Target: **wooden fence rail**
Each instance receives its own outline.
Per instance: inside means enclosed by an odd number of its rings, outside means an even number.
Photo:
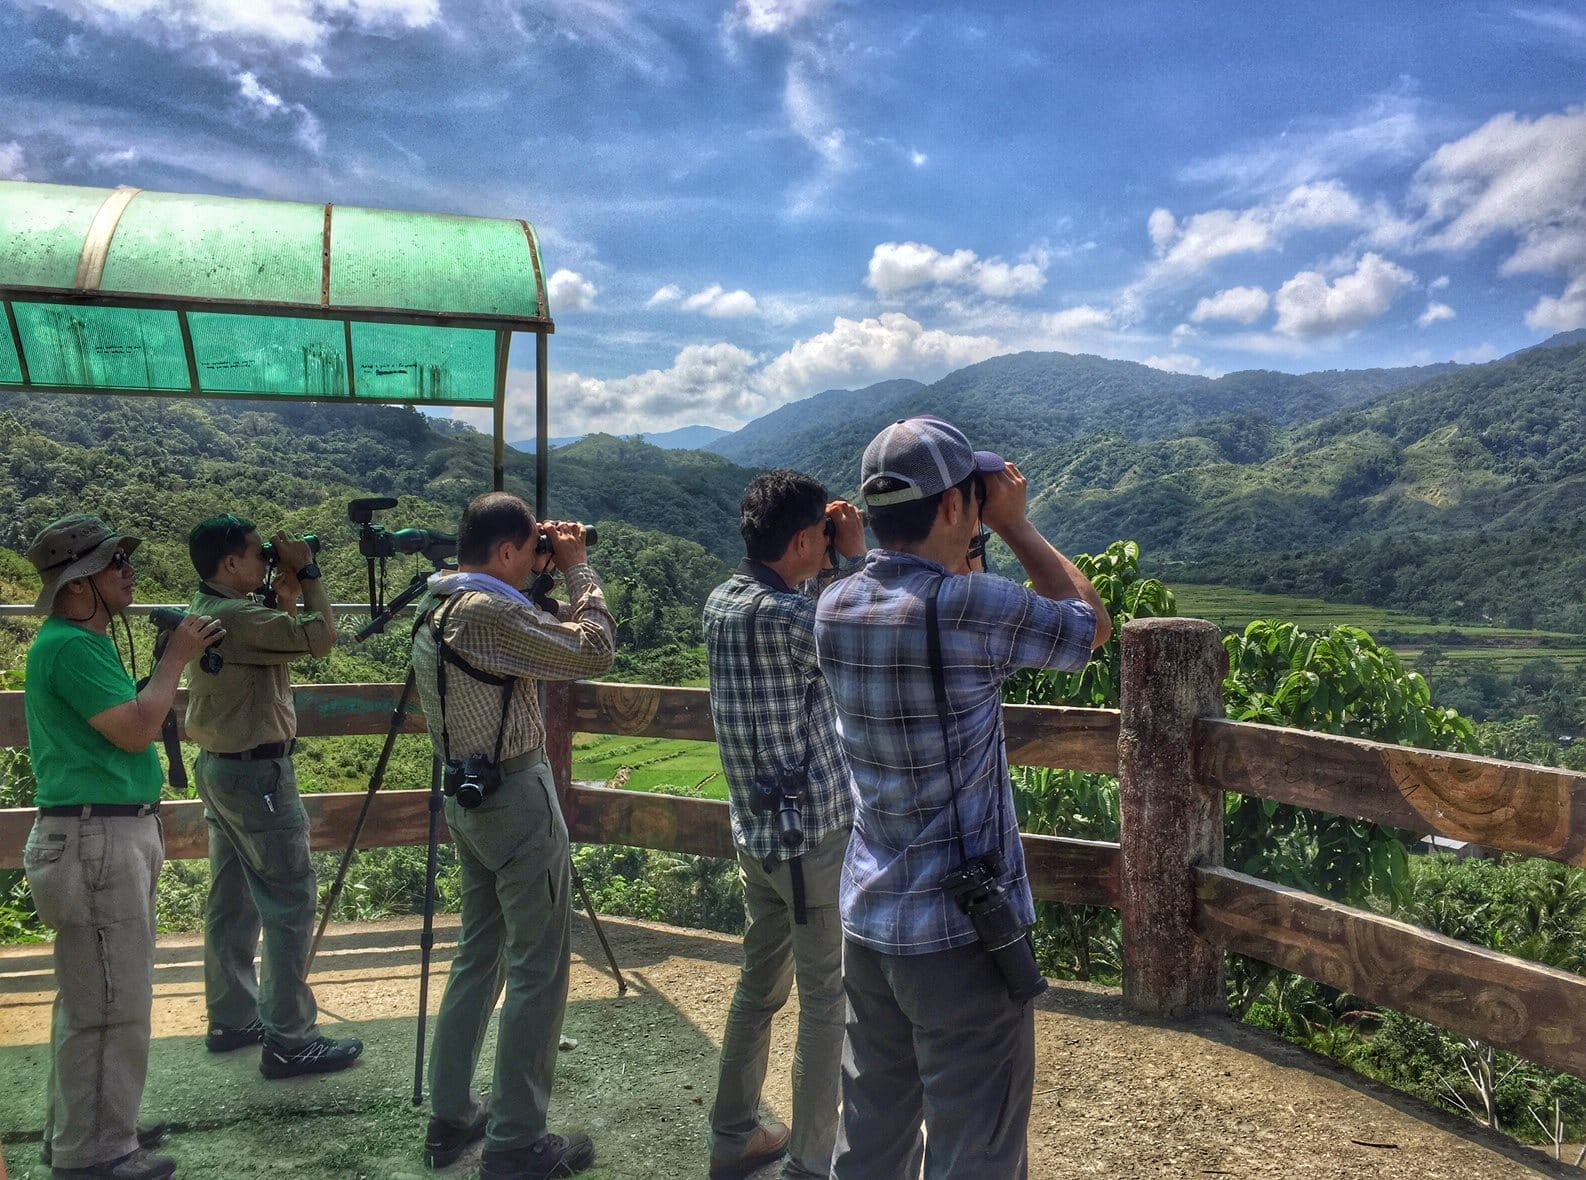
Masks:
[[[1142,620],[1124,627],[1121,711],[1008,705],[1004,715],[1011,763],[1121,775],[1123,845],[1028,835],[1023,838],[1032,890],[1040,900],[1120,908],[1124,924],[1126,997],[1138,1010],[1159,1016],[1187,1016],[1222,1008],[1221,951],[1242,953],[1517,1053],[1541,1064],[1586,1077],[1586,980],[1222,868],[1221,797],[1225,790],[1586,866],[1586,774],[1224,720],[1220,704],[1221,646],[1215,628],[1195,620]],[[573,732],[714,740],[707,690],[581,683],[551,695],[548,746],[573,840],[718,856],[732,855],[726,804],[570,783]],[[384,735],[399,691],[398,685],[317,685],[295,690],[301,737]],[[371,847],[424,843],[427,830],[427,790],[383,789],[375,799],[362,844]],[[341,848],[362,800],[360,793],[305,796],[315,850]],[[162,808],[171,858],[205,856],[206,840],[200,804],[183,801]],[[0,868],[17,868],[32,812],[0,810]],[[0,693],[0,747],[26,744],[21,693]],[[403,731],[423,732],[423,718],[414,710]]]

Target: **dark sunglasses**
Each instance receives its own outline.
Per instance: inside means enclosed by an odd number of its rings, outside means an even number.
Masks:
[[[132,560],[129,554],[124,550],[118,549],[111,556],[108,565],[109,569],[119,570],[132,564]]]

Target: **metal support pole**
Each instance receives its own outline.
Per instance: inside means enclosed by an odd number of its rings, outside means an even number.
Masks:
[[[549,448],[548,337],[544,332],[536,333],[536,434],[535,515],[538,520],[546,520],[548,509]]]

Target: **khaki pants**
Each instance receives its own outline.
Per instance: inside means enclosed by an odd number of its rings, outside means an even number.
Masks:
[[[309,852],[307,815],[299,797],[291,758],[232,761],[201,751],[194,768],[195,783],[205,806],[211,876],[205,919],[205,979],[208,1016],[211,1024],[238,1029],[258,1018],[272,1042],[291,1052],[318,1037],[316,1001],[306,981],[307,958],[315,923],[317,884]]]
[[[473,1120],[480,1104],[472,1084],[489,1019],[505,986],[505,997],[499,1022],[491,1108],[484,1148],[496,1152],[529,1146],[544,1135],[569,981],[571,874],[567,830],[558,805],[549,766],[544,762],[506,775],[501,786],[476,809],[465,809],[448,797],[444,810],[456,847],[461,869],[461,930],[433,1037],[429,1069],[432,1109],[436,1118],[459,1125]]]
[[[837,897],[850,830],[831,833],[803,855],[807,924],[794,923],[790,865],[784,860],[769,870],[740,847],[738,856],[745,895],[744,963],[723,1036],[717,1092],[712,1114],[712,1157],[731,1159],[743,1155],[759,1123],[759,1100],[768,1066],[772,1019],[787,1001],[796,977],[799,995],[799,1024],[793,1065],[791,1135],[784,1173],[787,1177],[827,1177],[837,1131],[844,1007],[841,966],[843,943]]]
[[[83,1168],[123,1156],[137,1148],[136,1123],[145,1081],[150,1043],[155,933],[155,887],[164,858],[163,830],[157,815],[92,819],[39,816],[24,847],[24,867],[40,917],[55,932],[54,955],[57,989],[51,1032],[51,1064],[44,1126],[56,1168]]]

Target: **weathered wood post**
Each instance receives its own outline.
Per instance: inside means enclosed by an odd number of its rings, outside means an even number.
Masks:
[[[1191,931],[1195,865],[1221,865],[1223,857],[1223,804],[1221,794],[1195,782],[1195,720],[1201,716],[1221,717],[1227,659],[1216,625],[1198,619],[1166,618],[1130,621],[1122,635],[1119,758],[1121,828],[1124,991],[1126,1004],[1147,1015],[1180,1018],[1224,1010],[1225,1002],[1222,951]]]
[[[571,822],[573,818],[568,812],[572,769],[572,746],[574,715],[573,696],[574,684],[569,681],[545,681],[544,718],[546,732],[545,753],[551,769],[559,803],[565,816]]]

